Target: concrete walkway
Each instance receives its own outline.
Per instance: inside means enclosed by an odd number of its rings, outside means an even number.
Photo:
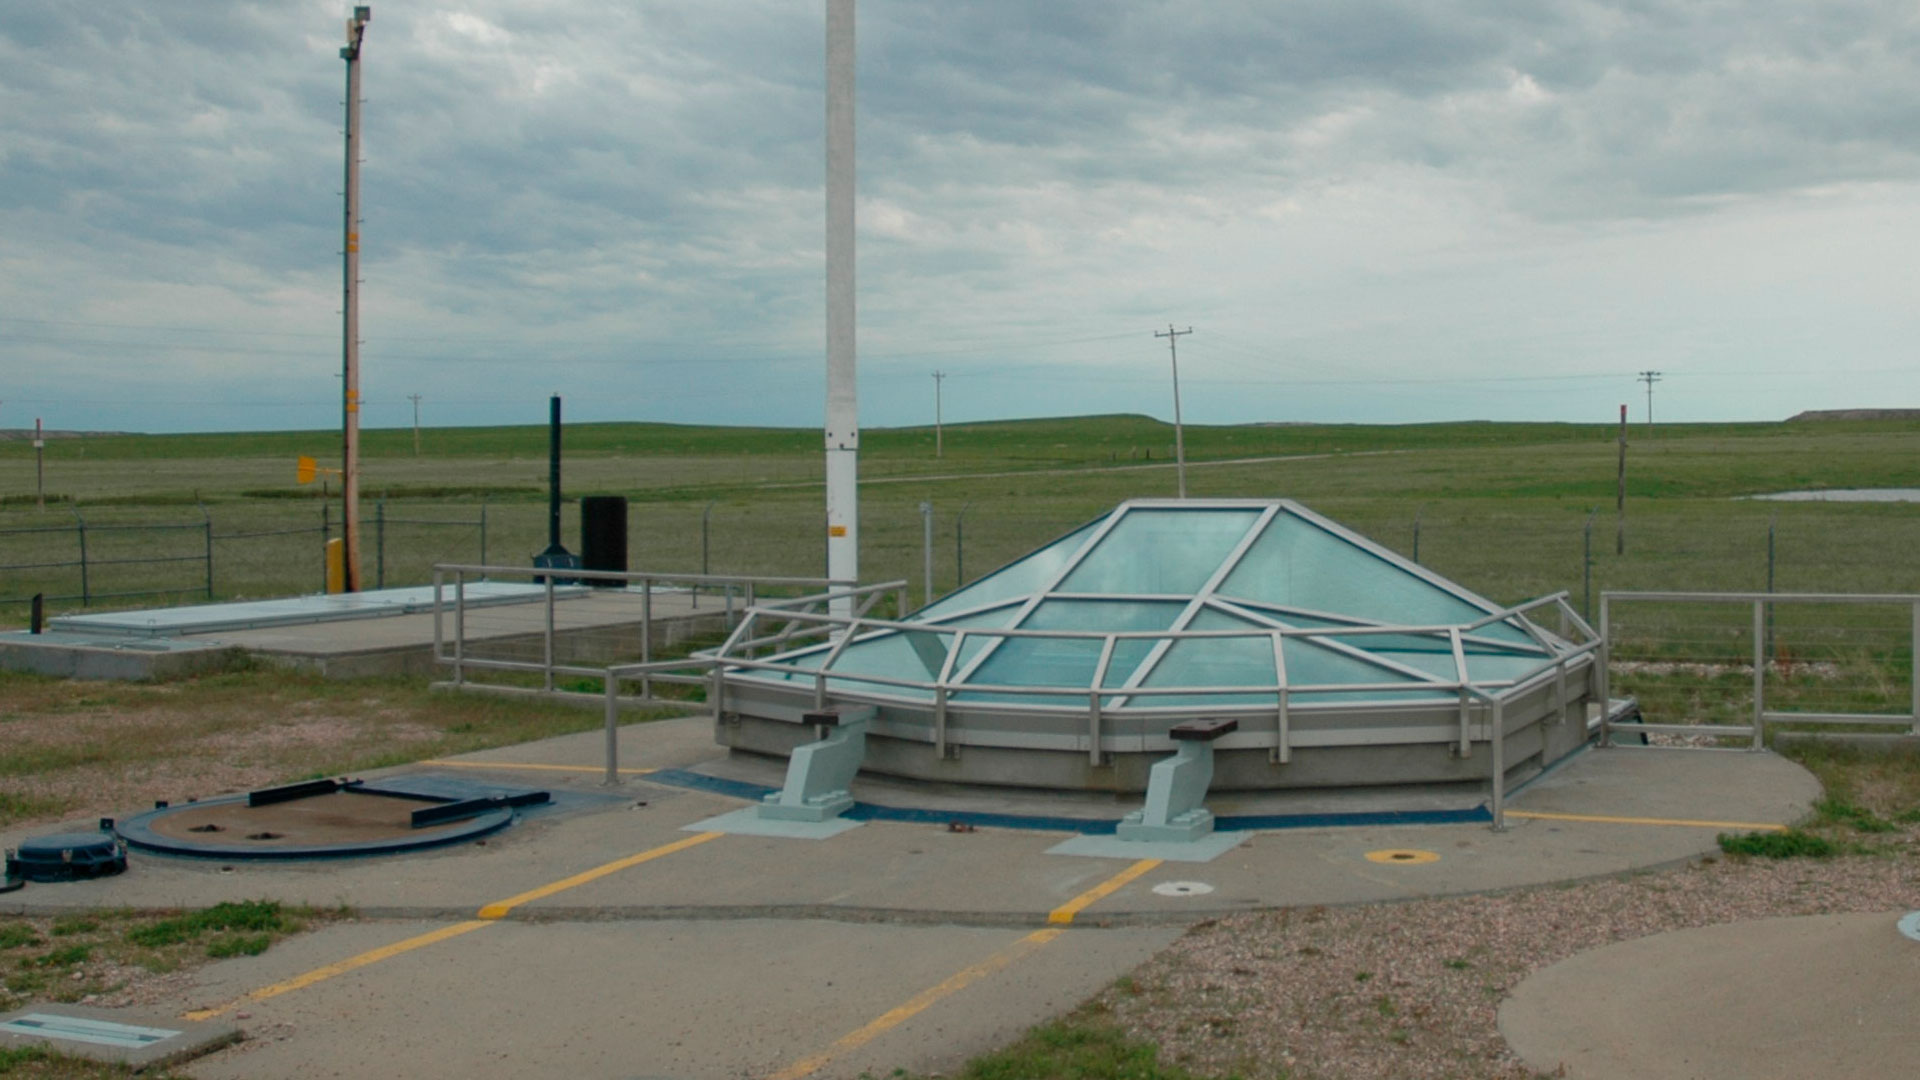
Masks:
[[[1920,1016],[1920,943],[1897,932],[1900,913],[1773,918],[1662,934],[1591,950],[1541,971],[1523,981],[1499,1013],[1502,1034],[1531,1067],[1572,1080],[1748,1080],[1920,1076],[1920,1039],[1915,1036],[1915,1018]]]
[[[1092,995],[1202,918],[1260,908],[1369,902],[1507,888],[1659,866],[1712,850],[1718,831],[1790,823],[1806,813],[1819,788],[1802,769],[1772,755],[1619,749],[1587,752],[1519,793],[1506,833],[1478,824],[1290,829],[1253,834],[1209,863],[1048,854],[1067,833],[993,828],[951,832],[935,813],[928,823],[870,822],[825,840],[715,834],[696,824],[746,804],[720,793],[649,781],[645,770],[678,769],[777,782],[777,764],[723,758],[703,718],[629,726],[621,731],[622,783],[603,787],[598,732],[398,769],[457,773],[606,797],[537,816],[485,840],[429,854],[311,864],[236,864],[135,855],[126,876],[72,885],[36,885],[1,898],[0,911],[47,913],[97,907],[193,907],[257,897],[355,908],[365,919],[296,938],[260,956],[202,968],[167,1010],[239,1018],[250,1041],[191,1066],[193,1076],[520,1075],[779,1078],[947,1069]],[[1125,804],[919,789],[860,780],[854,795],[881,804],[1117,817]],[[1233,797],[1215,808],[1236,813],[1291,812],[1299,801]]]

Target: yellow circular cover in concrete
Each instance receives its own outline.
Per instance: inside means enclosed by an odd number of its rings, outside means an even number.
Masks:
[[[1436,852],[1414,849],[1386,849],[1366,853],[1365,858],[1372,862],[1384,864],[1407,865],[1430,863],[1439,861],[1441,857]]]

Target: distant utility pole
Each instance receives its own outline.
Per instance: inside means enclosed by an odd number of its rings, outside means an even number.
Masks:
[[[413,406],[413,421],[414,455],[417,459],[421,452],[419,410],[422,395],[416,393],[407,395]]]
[[[44,511],[44,438],[41,418],[36,417],[33,444],[36,461],[36,476],[37,508]]]
[[[945,373],[937,370],[932,374],[936,387],[936,458],[943,457],[942,410],[942,381],[946,377]]]
[[[1647,370],[1638,373],[1637,380],[1646,383],[1647,405],[1647,422],[1649,433],[1652,429],[1654,421],[1653,416],[1653,384],[1661,380],[1662,373],[1655,370]]]
[[[356,6],[346,28],[346,46],[339,51],[346,64],[346,103],[343,271],[343,536],[344,592],[360,591],[360,553],[358,541],[359,372],[358,305],[359,222],[360,218],[361,89],[360,56],[365,29],[370,19],[370,6]]]
[[[1190,326],[1184,330],[1176,330],[1170,322],[1168,332],[1154,332],[1155,338],[1164,337],[1168,339],[1172,366],[1174,412],[1176,442],[1175,444],[1178,497],[1184,499],[1187,495],[1183,436],[1177,362],[1177,337],[1191,334],[1194,329]]]
[[[1620,407],[1620,414],[1618,438],[1618,459],[1616,505],[1616,555],[1623,555],[1625,550],[1625,477],[1627,453],[1627,406],[1623,403]]]

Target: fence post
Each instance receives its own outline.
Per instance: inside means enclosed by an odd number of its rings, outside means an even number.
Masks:
[[[931,605],[934,598],[933,563],[933,505],[931,501],[922,501],[919,508],[923,521],[923,583],[924,604]]]
[[[321,555],[322,574],[321,593],[326,594],[328,585],[328,574],[327,545],[330,540],[330,502],[323,499],[321,506],[321,532],[322,536]]]
[[[384,589],[385,526],[386,522],[384,495],[377,501],[375,518],[376,532],[376,589]]]
[[[964,572],[964,518],[970,506],[970,501],[963,505],[956,519],[955,546],[956,556],[956,588],[966,585],[966,578]]]
[[[200,502],[198,507],[203,515],[203,532],[205,543],[205,590],[207,599],[212,600],[214,593],[214,572],[213,568],[214,554],[211,517],[204,503]]]
[[[76,518],[78,539],[82,597],[83,606],[90,604],[90,585],[85,521],[79,510],[76,503],[69,503],[70,510]]]
[[[1766,612],[1769,606],[1765,600],[1755,600],[1753,607],[1753,660],[1754,664],[1753,687],[1754,698],[1752,723],[1751,750],[1763,749],[1764,735],[1764,686],[1766,670],[1766,660],[1764,636]]]
[[[479,547],[480,561],[483,566],[487,565],[488,523],[488,506],[484,497],[480,508],[479,529]]]
[[[1767,591],[1770,595],[1775,591],[1777,510],[1769,519],[1767,549]],[[1769,604],[1767,617],[1766,634],[1766,655],[1770,656],[1774,654],[1774,612]]]
[[[1597,507],[1593,507],[1590,511],[1585,523],[1583,535],[1583,602],[1582,617],[1591,622],[1592,535],[1594,521],[1597,514]]]
[[[1412,535],[1412,561],[1416,564],[1420,564],[1420,553],[1422,522],[1422,517],[1424,510],[1424,503],[1416,508],[1416,513],[1413,524]]]

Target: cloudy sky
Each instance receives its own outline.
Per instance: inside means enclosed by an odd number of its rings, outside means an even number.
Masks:
[[[1608,419],[1622,402],[1646,409],[1636,371],[1659,369],[1658,419],[1778,418],[1807,407],[1920,406],[1915,260],[1920,246],[1920,11],[1910,2],[1283,0],[862,0],[859,13],[859,289],[862,422],[868,427],[930,423],[938,369],[949,421],[1122,410],[1171,417],[1167,347],[1151,333],[1178,324],[1184,411],[1189,422]],[[541,422],[548,392],[566,394],[570,419],[817,425],[823,412],[823,4],[818,0],[534,0],[482,6],[448,0],[376,0],[366,41],[363,302],[366,423],[403,425],[418,393],[427,424]],[[337,426],[344,3],[17,0],[0,20],[0,425],[153,431]]]

